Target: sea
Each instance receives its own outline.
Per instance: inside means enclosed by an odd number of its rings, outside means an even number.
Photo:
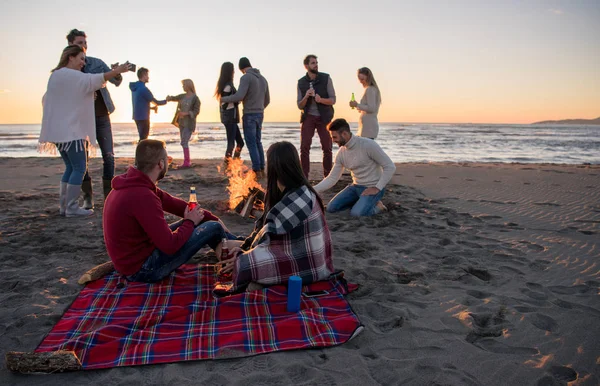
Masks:
[[[583,164],[600,164],[600,126],[589,125],[495,124],[394,123],[380,123],[379,135],[376,141],[394,162],[457,162],[534,163]],[[47,157],[52,155],[37,153],[37,147],[40,124],[0,124],[0,157]],[[190,145],[191,157],[201,159],[221,159],[224,155],[226,144],[226,133],[221,123],[199,123]],[[272,143],[283,140],[291,142],[298,148],[300,144],[300,123],[265,123],[262,132],[262,140],[265,152]],[[138,139],[137,129],[133,123],[112,123],[115,156],[120,157],[133,157]],[[152,123],[150,138],[165,140],[170,155],[177,159],[182,157],[178,128],[166,123]],[[311,161],[318,162],[321,158],[319,136],[315,133],[311,150]],[[245,148],[242,153],[242,158],[250,159]],[[352,131],[356,133],[357,123],[351,125]],[[334,154],[338,147],[334,143]]]

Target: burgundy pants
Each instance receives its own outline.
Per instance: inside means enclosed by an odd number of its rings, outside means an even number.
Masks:
[[[301,127],[301,140],[300,157],[303,171],[307,179],[310,171],[310,150],[313,138],[316,130],[319,136],[322,150],[323,152],[323,164],[324,178],[330,173],[332,166],[332,140],[329,132],[327,129],[326,124],[322,123],[321,118],[313,115],[306,114]]]

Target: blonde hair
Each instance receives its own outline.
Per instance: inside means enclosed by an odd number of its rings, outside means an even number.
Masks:
[[[193,81],[190,79],[185,79],[181,81],[184,88],[184,90],[194,92],[192,93],[196,94],[195,87]]]
[[[69,64],[69,60],[71,57],[75,57],[79,55],[80,53],[85,52],[80,46],[76,45],[70,45],[63,49],[58,65],[56,65],[58,66],[51,71],[53,72],[60,69],[65,67]]]
[[[365,67],[361,67],[363,68],[358,69],[357,73],[366,76],[366,82],[369,86],[373,86],[377,91],[378,100],[378,104],[381,104],[382,99],[381,98],[381,93],[376,81],[372,72],[369,68]]]

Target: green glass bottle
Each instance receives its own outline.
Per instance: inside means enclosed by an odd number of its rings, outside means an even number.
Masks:
[[[354,93],[352,93],[351,100],[351,102],[355,102],[355,97]],[[354,105],[353,107],[350,108],[355,109]]]

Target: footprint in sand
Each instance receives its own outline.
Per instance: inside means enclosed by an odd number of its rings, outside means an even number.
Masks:
[[[525,182],[522,184],[527,185],[531,185],[531,183],[529,182]]]
[[[442,176],[440,176],[439,179],[448,179],[448,177]]]
[[[490,281],[492,277],[492,276],[487,270],[483,269],[478,269],[473,267],[469,267],[464,271],[484,281]]]
[[[532,291],[528,289],[521,289],[521,292],[527,296],[535,300],[547,300],[548,298],[549,297],[545,294],[540,292]]]
[[[535,202],[533,203],[534,205],[547,206],[560,207],[561,205],[557,203],[549,202]]]
[[[474,290],[468,290],[467,293],[467,295],[474,297],[478,299],[483,299],[488,297],[492,295],[491,294],[486,292]]]
[[[527,318],[531,324],[541,330],[548,331],[554,333],[558,331],[559,329],[558,323],[552,318],[546,315],[538,313],[533,313],[535,314],[528,315]]]
[[[544,251],[545,249],[545,248],[535,243],[531,243],[531,242],[524,240],[519,241],[519,243],[527,245],[527,248],[537,251]]]
[[[569,382],[577,380],[578,375],[576,371],[569,367],[563,366],[553,366],[549,369],[549,373],[556,379],[560,381]]]

